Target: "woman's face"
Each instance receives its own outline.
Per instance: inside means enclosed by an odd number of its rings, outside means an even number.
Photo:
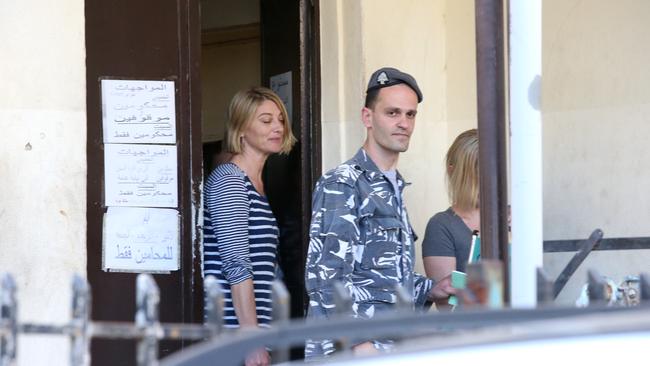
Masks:
[[[280,152],[282,147],[284,128],[284,121],[281,111],[275,103],[269,100],[265,100],[257,109],[252,120],[243,132],[243,144],[244,150],[251,149],[266,155]]]

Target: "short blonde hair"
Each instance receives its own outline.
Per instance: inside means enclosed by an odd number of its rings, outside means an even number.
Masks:
[[[228,120],[226,124],[225,143],[225,151],[235,154],[242,153],[243,149],[241,142],[241,137],[242,133],[254,119],[257,108],[266,100],[272,101],[279,109],[283,118],[283,123],[284,129],[282,140],[281,154],[288,154],[296,141],[293,135],[287,111],[281,99],[270,89],[263,87],[256,87],[240,91],[234,95],[230,103],[228,115]]]
[[[479,208],[479,176],[478,153],[478,133],[477,129],[471,129],[460,134],[455,140],[449,149],[446,156],[447,180],[448,195],[452,205],[456,206],[462,210],[469,210]]]

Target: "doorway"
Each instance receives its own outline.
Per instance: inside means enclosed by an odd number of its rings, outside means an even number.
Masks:
[[[269,86],[270,76],[289,72],[292,76],[290,92],[292,102],[291,113],[293,131],[299,141],[289,156],[269,158],[264,176],[270,202],[281,229],[280,260],[288,290],[292,296],[292,317],[303,317],[305,304],[303,276],[312,189],[315,177],[320,176],[320,123],[318,71],[318,1],[299,0],[145,0],[134,2],[127,0],[92,0],[85,5],[86,30],[87,130],[87,277],[93,290],[92,319],[103,321],[133,321],[135,310],[135,280],[137,272],[111,272],[103,270],[103,218],[107,211],[104,194],[105,183],[101,82],[103,78],[133,80],[165,80],[174,82],[177,158],[178,204],[175,208],[179,215],[179,269],[154,275],[160,290],[160,322],[202,322],[203,304],[200,221],[201,183],[214,155],[220,149],[225,107],[235,90],[253,85]],[[93,339],[91,348],[93,365],[135,365],[135,341]],[[159,355],[163,357],[185,346],[189,342],[161,341]],[[216,65],[229,72],[212,74],[211,65]]]
[[[307,249],[312,187],[320,173],[320,136],[320,132],[319,84],[313,82],[318,79],[318,2],[294,0],[201,0],[201,44],[202,130],[204,177],[208,176],[219,161],[229,100],[237,91],[258,85],[274,88],[270,79],[279,77],[289,81],[288,91],[283,97],[298,142],[288,156],[273,156],[268,159],[263,175],[267,195],[280,229],[280,244],[278,248],[278,258],[283,280],[291,295],[291,317],[303,317],[306,306],[304,287],[304,260]]]

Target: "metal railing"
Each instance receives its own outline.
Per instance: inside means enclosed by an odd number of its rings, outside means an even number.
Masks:
[[[643,274],[639,275],[640,301],[637,307],[606,306],[608,295],[605,290],[607,283],[596,271],[590,270],[588,276],[590,303],[586,308],[552,306],[547,302],[542,301],[537,309],[524,309],[494,308],[489,302],[488,297],[477,294],[461,297],[479,303],[464,303],[459,311],[418,313],[413,312],[409,306],[397,306],[396,311],[377,315],[371,320],[352,319],[348,316],[340,316],[325,320],[306,322],[301,319],[292,320],[275,326],[268,330],[240,332],[231,337],[200,343],[169,356],[162,361],[162,366],[189,366],[212,365],[218,359],[220,365],[240,365],[246,354],[261,345],[277,349],[303,345],[306,339],[334,339],[343,351],[349,353],[350,345],[369,339],[389,338],[402,341],[405,345],[412,341],[421,343],[424,339],[427,349],[442,349],[444,345],[449,345],[450,337],[456,335],[459,342],[470,338],[473,330],[499,329],[520,326],[516,337],[523,338],[522,329],[527,331],[526,335],[532,339],[547,336],[572,336],[587,335],[596,332],[619,332],[650,331],[650,276]],[[468,292],[475,288],[480,293],[489,293],[495,283],[485,277],[468,278]],[[487,264],[483,262],[475,264],[472,270],[468,267],[468,274],[494,272],[496,263]],[[553,281],[540,279],[543,295],[541,300],[553,300]],[[349,300],[341,286],[335,286],[335,302],[337,306],[347,304]],[[563,324],[563,327],[540,327],[540,321]],[[602,324],[595,324],[594,319],[600,319]],[[569,318],[574,326],[566,326]]]
[[[150,274],[138,274],[136,281],[136,309],[134,322],[91,321],[91,290],[87,280],[77,275],[73,276],[72,287],[71,319],[67,324],[56,325],[18,322],[18,306],[16,298],[17,287],[13,277],[6,272],[0,275],[0,366],[14,365],[18,354],[17,341],[19,335],[41,334],[67,336],[71,343],[69,359],[72,366],[85,366],[90,364],[90,342],[92,338],[117,339],[131,339],[137,342],[136,365],[141,366],[159,365],[158,347],[160,340],[191,340],[202,341],[218,339],[227,333],[223,326],[223,293],[215,277],[207,276],[204,282],[206,305],[205,324],[163,323],[159,322],[159,307],[160,297],[159,288]],[[274,324],[283,324],[288,320],[290,299],[287,291],[281,281],[275,281],[272,287]],[[288,352],[279,352],[275,357],[279,361],[287,360]]]
[[[226,331],[223,326],[223,293],[216,279],[211,276],[205,278],[206,311],[204,324],[161,323],[159,319],[160,291],[151,275],[141,273],[136,280],[136,310],[134,322],[91,321],[91,290],[86,280],[79,276],[73,276],[72,287],[71,319],[67,324],[55,325],[18,322],[17,286],[10,274],[0,274],[0,366],[14,365],[18,354],[17,341],[19,335],[42,334],[65,336],[70,339],[70,366],[90,365],[90,341],[94,338],[117,339],[130,339],[137,342],[136,364],[140,366],[159,365],[158,345],[161,340],[189,340],[204,341],[164,359],[163,365],[191,365],[212,364],[218,359],[220,365],[240,365],[247,352],[263,345],[274,348],[274,363],[288,361],[288,347],[299,345],[306,339],[333,338],[344,351],[360,340],[382,337],[410,338],[417,336],[444,334],[455,331],[535,320],[544,320],[577,315],[609,312],[617,309],[605,306],[607,295],[607,283],[593,269],[588,275],[590,307],[585,309],[544,306],[531,310],[495,309],[487,294],[501,289],[498,262],[484,261],[468,266],[468,285],[464,295],[460,297],[460,311],[449,313],[437,313],[417,314],[412,312],[412,300],[402,291],[397,291],[396,310],[390,314],[379,314],[375,319],[364,321],[343,316],[325,321],[305,322],[301,320],[289,320],[290,295],[279,280],[272,285],[273,321],[272,329]],[[638,282],[638,299],[646,313],[650,302],[650,275],[640,274]],[[348,291],[341,285],[335,287],[334,299],[338,309],[346,309],[352,306]],[[553,299],[553,283],[540,275],[540,305]]]

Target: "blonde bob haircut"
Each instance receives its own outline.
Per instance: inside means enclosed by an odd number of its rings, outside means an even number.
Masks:
[[[243,152],[243,147],[241,141],[242,132],[247,129],[255,117],[255,113],[260,105],[267,100],[271,101],[277,106],[280,111],[282,116],[284,129],[280,154],[288,154],[296,141],[292,133],[287,111],[281,99],[270,89],[263,87],[256,87],[240,91],[234,95],[230,103],[228,114],[228,120],[226,124],[225,151],[235,154],[239,154]]]
[[[478,153],[478,133],[477,129],[471,129],[460,134],[455,140],[449,149],[446,156],[448,197],[452,204],[462,210],[470,210],[479,208],[479,176]]]

